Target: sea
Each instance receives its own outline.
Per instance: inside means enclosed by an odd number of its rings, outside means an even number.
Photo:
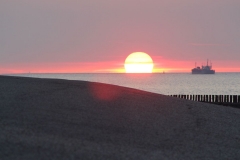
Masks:
[[[32,77],[40,78],[57,79],[75,80],[84,81],[99,82],[138,89],[151,92],[167,95],[182,94],[191,94],[214,95],[240,95],[240,73],[227,73],[205,74],[177,73],[166,73],[138,74],[116,73],[76,73],[54,74],[32,74],[15,74],[11,76]]]

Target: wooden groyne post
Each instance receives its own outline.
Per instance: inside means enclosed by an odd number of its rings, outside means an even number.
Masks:
[[[186,95],[180,94],[178,95],[171,95],[169,96],[180,98],[189,100],[202,102],[211,103],[222,105],[231,106],[238,108],[240,108],[240,95],[192,95],[194,94]]]

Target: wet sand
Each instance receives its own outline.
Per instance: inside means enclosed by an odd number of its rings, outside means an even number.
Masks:
[[[81,81],[75,81],[47,79],[27,78],[0,76],[0,159],[105,159],[137,159],[141,160],[176,159],[240,159],[240,109],[233,108],[175,98],[128,88],[111,85]]]

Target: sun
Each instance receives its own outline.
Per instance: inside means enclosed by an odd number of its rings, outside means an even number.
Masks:
[[[153,61],[151,57],[146,53],[142,52],[135,52],[133,53],[132,53],[126,58],[124,66],[125,68],[125,72],[128,73],[152,73],[153,67]]]

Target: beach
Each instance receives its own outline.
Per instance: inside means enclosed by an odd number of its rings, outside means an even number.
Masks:
[[[186,100],[154,93],[113,85],[92,82],[55,79],[26,78],[22,77],[6,76],[0,76],[0,158],[3,159],[136,159],[143,160],[148,159],[152,160],[159,159],[240,159],[240,109],[222,106]]]

